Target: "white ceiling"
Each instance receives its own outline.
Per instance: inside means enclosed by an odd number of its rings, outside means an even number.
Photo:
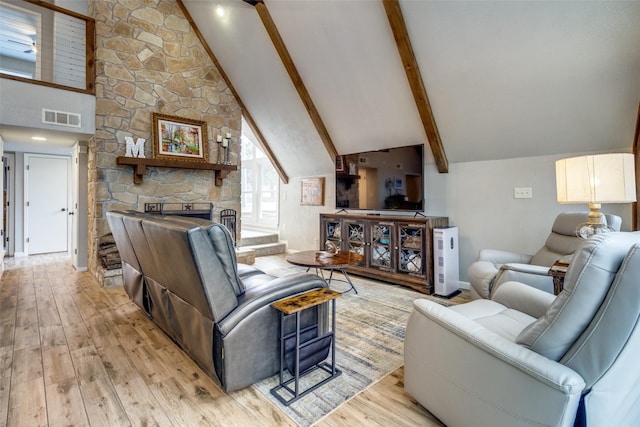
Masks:
[[[640,93],[640,1],[482,1],[399,0],[449,163],[567,153],[627,150],[631,147]],[[427,142],[382,4],[376,0],[264,0],[339,154]],[[323,174],[332,169],[332,162],[254,7],[240,0],[182,0],[288,176]],[[2,127],[0,133],[7,144],[30,144],[31,130]],[[51,134],[63,147],[74,143],[78,135]],[[221,19],[214,9],[223,5],[226,14]],[[428,154],[425,161],[434,162]]]
[[[403,13],[449,163],[580,152],[628,150],[632,144],[640,91],[640,1],[454,1],[400,0]],[[339,154],[427,142],[381,1],[371,0],[264,0]],[[237,0],[182,0],[288,175],[297,176],[326,172],[332,163],[253,6]],[[222,19],[214,11],[220,5],[226,10]]]
[[[69,152],[76,143],[82,142],[90,137],[89,135],[84,135],[72,132],[58,131],[42,129],[36,129],[21,127],[4,125],[0,125],[0,135],[4,142],[4,151],[23,152],[54,153]]]
[[[585,151],[613,150],[631,146],[640,92],[640,2],[533,1],[479,2],[427,2],[411,1],[402,3],[411,38],[417,41],[416,55],[423,73],[447,154],[452,161],[486,160]]]

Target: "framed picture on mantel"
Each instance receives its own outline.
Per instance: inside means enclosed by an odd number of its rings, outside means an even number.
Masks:
[[[208,162],[208,150],[207,125],[205,121],[196,120],[158,113],[152,113],[152,133],[153,155],[154,159],[165,159],[202,162]]]

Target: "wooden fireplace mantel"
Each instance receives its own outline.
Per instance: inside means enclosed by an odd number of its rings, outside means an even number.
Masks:
[[[161,159],[138,158],[119,156],[116,160],[117,165],[125,165],[132,166],[134,174],[133,177],[135,184],[142,184],[147,165],[148,166],[155,167],[180,168],[185,169],[210,170],[215,171],[215,186],[222,186],[223,180],[227,176],[229,172],[237,170],[237,165],[213,164],[213,163],[189,161]]]

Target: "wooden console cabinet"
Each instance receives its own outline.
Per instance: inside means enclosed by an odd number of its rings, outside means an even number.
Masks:
[[[365,261],[363,265],[347,269],[351,273],[408,286],[426,294],[433,294],[433,229],[448,226],[448,217],[418,217],[350,214],[320,214],[320,241],[322,250],[327,239],[333,241],[341,250],[356,252],[365,256]]]

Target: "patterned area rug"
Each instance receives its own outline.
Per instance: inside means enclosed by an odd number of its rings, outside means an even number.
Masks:
[[[355,276],[350,276],[358,291],[358,295],[351,291],[337,299],[336,334],[336,366],[342,370],[342,374],[288,406],[284,405],[269,392],[278,384],[278,375],[267,379],[253,386],[261,393],[286,413],[301,426],[310,426],[355,395],[403,365],[403,344],[406,325],[413,306],[413,301],[418,298],[428,298],[445,305],[451,305],[449,300],[425,295],[400,286],[369,280]],[[271,274],[282,275],[302,271],[297,266],[277,271],[270,271]],[[348,289],[348,284],[333,280],[331,289],[343,292]]]

